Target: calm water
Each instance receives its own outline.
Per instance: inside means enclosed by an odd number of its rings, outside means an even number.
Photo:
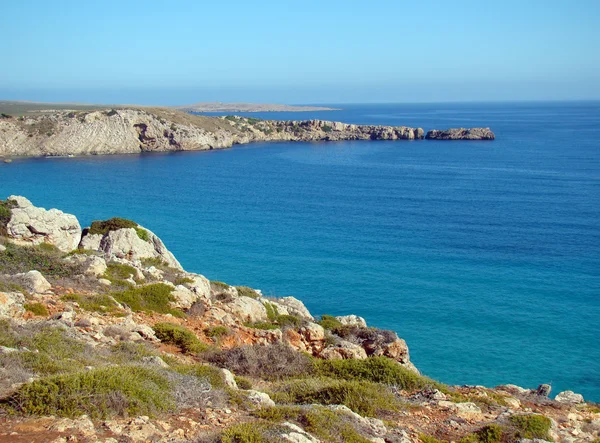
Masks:
[[[569,388],[599,402],[600,398],[600,103],[550,103],[546,104],[474,104],[345,106],[344,111],[294,114],[262,114],[270,118],[324,118],[352,123],[410,125],[426,129],[465,126],[490,126],[498,136],[495,142],[352,142],[301,144],[269,143],[208,152],[21,161],[0,165],[0,197],[21,193],[42,207],[57,207],[77,215],[82,223],[118,215],[134,219],[158,233],[187,269],[234,284],[247,284],[276,296],[293,295],[303,299],[313,313],[363,315],[371,325],[395,330],[408,342],[414,362],[424,373],[449,383],[495,385],[508,382],[530,387],[552,382],[555,392]]]

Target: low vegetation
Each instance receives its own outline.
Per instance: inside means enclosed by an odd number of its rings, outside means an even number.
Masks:
[[[384,357],[371,357],[363,360],[354,359],[340,360],[327,360],[313,359],[313,365],[315,374],[320,376],[340,379],[345,380],[359,380],[383,384],[398,387],[409,391],[418,390],[430,387],[440,388],[441,384],[429,378],[417,374],[403,367],[391,359]]]
[[[380,384],[365,381],[353,380],[345,380],[313,377],[312,378],[293,380],[284,382],[275,387],[272,397],[276,402],[307,405],[316,404],[331,405],[342,404],[359,414],[365,416],[373,416],[382,411],[395,411],[399,405],[394,395]]]
[[[274,344],[265,346],[244,346],[226,350],[216,351],[207,355],[207,360],[218,366],[226,368],[239,375],[261,378],[267,380],[278,380],[310,374],[312,370],[312,365],[310,357],[294,350],[285,344]]]
[[[521,438],[534,439],[540,439],[549,440],[549,433],[551,426],[551,420],[543,415],[531,414],[533,415],[519,415],[510,417],[510,423],[516,428],[517,436]]]
[[[49,314],[47,307],[44,304],[40,303],[28,303],[24,304],[24,309],[29,312],[37,316],[48,316]]]
[[[171,293],[173,288],[167,284],[161,283],[155,283],[133,288],[118,292],[114,292],[111,294],[118,302],[127,306],[132,310],[136,312],[155,312],[163,314],[170,314],[177,317],[182,317],[186,316],[183,312],[172,308],[170,303],[175,300]]]
[[[46,244],[42,244],[35,246],[22,246],[11,243],[5,244],[6,250],[0,254],[0,274],[11,274],[24,273],[34,269],[39,271],[46,277],[70,277],[81,273],[82,269],[80,264],[68,262],[63,260],[64,254],[53,246]]]
[[[90,234],[95,234],[106,235],[107,233],[121,229],[131,228],[135,230],[139,238],[145,241],[150,241],[150,237],[148,231],[142,228],[135,222],[127,219],[115,217],[104,221],[94,221],[92,222],[88,232]]]
[[[126,416],[139,415],[152,415],[175,408],[170,393],[170,386],[165,376],[152,369],[135,366],[97,368],[89,371],[48,377],[26,384],[5,400],[10,409],[28,415],[53,415],[74,417],[86,414],[93,418],[104,418],[116,415]]]
[[[122,310],[112,296],[105,294],[82,295],[76,294],[67,294],[61,298],[64,301],[77,303],[80,308],[86,311],[102,313],[117,316],[122,313]]]
[[[181,348],[183,352],[195,354],[205,351],[208,347],[207,345],[199,340],[194,333],[183,326],[171,323],[164,322],[155,324],[153,328],[157,337],[163,342],[173,344]]]
[[[6,229],[7,225],[10,220],[12,215],[11,210],[16,206],[16,202],[9,200],[0,200],[0,236],[8,235]]]

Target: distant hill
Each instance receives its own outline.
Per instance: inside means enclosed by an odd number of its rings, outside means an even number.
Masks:
[[[328,111],[337,110],[339,109],[325,107],[311,106],[300,106],[276,104],[233,103],[223,103],[218,102],[214,103],[198,103],[174,108],[186,112],[294,112],[317,111]]]

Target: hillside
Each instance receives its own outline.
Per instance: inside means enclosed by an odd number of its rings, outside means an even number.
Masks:
[[[244,286],[234,287],[185,270],[167,247],[151,230],[124,218],[96,221],[83,230],[75,216],[37,207],[24,197],[12,196],[0,202],[0,443],[9,442],[266,442],[435,443],[441,441],[494,443],[523,441],[597,442],[600,437],[600,407],[585,402],[582,396],[566,390],[550,399],[551,386],[526,389],[511,384],[492,388],[477,386],[452,386],[427,378],[412,364],[406,342],[394,332],[370,326],[358,315],[332,316],[311,314],[300,300],[293,297],[273,298],[263,296],[260,290]]]

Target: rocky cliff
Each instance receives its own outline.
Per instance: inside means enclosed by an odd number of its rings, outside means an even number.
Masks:
[[[488,128],[451,128],[444,130],[431,130],[427,132],[425,138],[429,140],[495,140],[495,134]]]
[[[0,442],[266,442],[437,443],[451,441],[469,443],[598,441],[600,434],[600,408],[569,390],[550,398],[549,384],[531,390],[508,384],[491,389],[481,386],[450,386],[425,377],[411,364],[407,344],[393,332],[367,326],[365,320],[355,315],[314,317],[296,297],[265,298],[260,290],[218,282],[184,270],[157,235],[132,221],[118,218],[95,222],[83,231],[74,215],[37,207],[24,197],[12,196],[0,203]]]
[[[419,128],[380,126],[363,126],[317,120],[299,121],[272,121],[238,117],[207,117],[188,114],[174,110],[161,108],[143,109],[130,108],[89,111],[65,111],[36,116],[0,118],[0,156],[51,156],[121,154],[157,151],[176,151],[203,150],[227,148],[235,144],[242,144],[260,141],[322,141],[349,140],[405,140],[422,139],[424,132]]]

